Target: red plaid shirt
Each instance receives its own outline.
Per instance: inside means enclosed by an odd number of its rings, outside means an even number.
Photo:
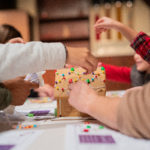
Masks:
[[[144,32],[140,32],[140,34],[139,32],[135,39],[131,44],[131,47],[134,48],[134,49],[136,52],[138,54],[146,61],[149,63],[150,63],[150,36],[146,35]]]

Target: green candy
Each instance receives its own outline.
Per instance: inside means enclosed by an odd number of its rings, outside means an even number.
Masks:
[[[74,68],[69,69],[72,71],[74,71]]]
[[[85,81],[88,83],[90,83],[90,80],[88,79]]]
[[[56,107],[54,112],[55,118],[57,115],[57,109]]]
[[[28,117],[33,117],[35,115],[31,113],[30,114],[29,112]]]
[[[91,126],[87,125],[87,128],[91,128]]]
[[[101,70],[105,70],[105,68],[103,67],[101,67]]]
[[[101,125],[100,124],[99,129],[103,129],[105,127]]]

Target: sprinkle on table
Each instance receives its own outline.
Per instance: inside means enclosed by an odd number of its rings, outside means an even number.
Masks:
[[[91,126],[89,125],[87,125],[87,128],[91,128]]]
[[[85,132],[86,132],[90,131],[87,129],[82,130]]]
[[[34,114],[30,113],[28,113],[28,117],[34,117]]]
[[[105,127],[101,125],[100,124],[99,129],[103,129]]]

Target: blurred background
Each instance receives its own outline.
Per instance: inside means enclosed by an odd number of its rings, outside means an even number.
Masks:
[[[103,62],[120,66],[131,66],[134,64],[133,57],[134,51],[130,48],[129,44],[121,34],[114,31],[109,31],[100,35],[96,34],[94,30],[94,24],[99,18],[103,16],[107,16],[122,22],[127,25],[130,26],[138,31],[143,31],[149,34],[150,32],[150,0],[72,0],[7,0],[0,0],[0,24],[6,23],[15,26],[22,34],[25,41],[40,40],[44,42],[57,42],[59,41],[65,43],[66,45],[79,47],[80,46],[88,47],[94,56],[99,57],[99,60]],[[108,81],[106,81],[107,90],[120,90],[125,89],[131,86],[127,84],[115,83]],[[54,83],[54,71],[47,71],[44,77],[46,83],[53,85]]]

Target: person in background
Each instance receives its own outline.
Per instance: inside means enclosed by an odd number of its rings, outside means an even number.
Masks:
[[[135,65],[131,66],[133,67],[118,66],[107,64],[101,62],[97,65],[102,66],[105,68],[106,78],[108,80],[119,82],[131,84],[132,86],[133,87],[140,86],[149,82],[150,80],[150,64],[143,59],[142,58],[140,55],[136,54],[134,54],[134,57]]]
[[[114,97],[100,96],[92,89],[85,83],[81,82],[71,84],[70,90],[69,103],[81,112],[86,113],[107,125],[127,135],[132,136],[138,138],[143,138],[150,139],[150,125],[149,127],[150,121],[150,103],[149,99],[150,95],[150,83],[148,83],[143,86],[132,88],[126,91],[123,97]],[[143,32],[138,33],[134,30],[127,26],[119,22],[107,17],[103,17],[96,22],[95,27],[97,32],[100,33],[110,29],[114,29],[120,32],[130,41],[131,45],[135,51],[137,53],[146,61],[150,64],[150,36],[149,36]]]
[[[23,38],[20,32],[14,27],[10,25],[6,24],[2,24],[1,26],[0,24],[0,43],[5,44],[6,43],[10,40],[14,38],[21,37],[19,38]],[[17,42],[22,42],[25,43],[23,42],[25,41],[21,40]]]
[[[0,43],[4,44],[8,42],[9,43],[25,43],[21,34],[16,28],[12,26],[7,24],[2,24],[4,25],[0,25]],[[31,91],[29,95],[29,97],[39,97],[37,96],[44,97],[50,97],[54,98],[53,92],[53,88],[50,85],[46,84],[34,90],[32,88]]]

